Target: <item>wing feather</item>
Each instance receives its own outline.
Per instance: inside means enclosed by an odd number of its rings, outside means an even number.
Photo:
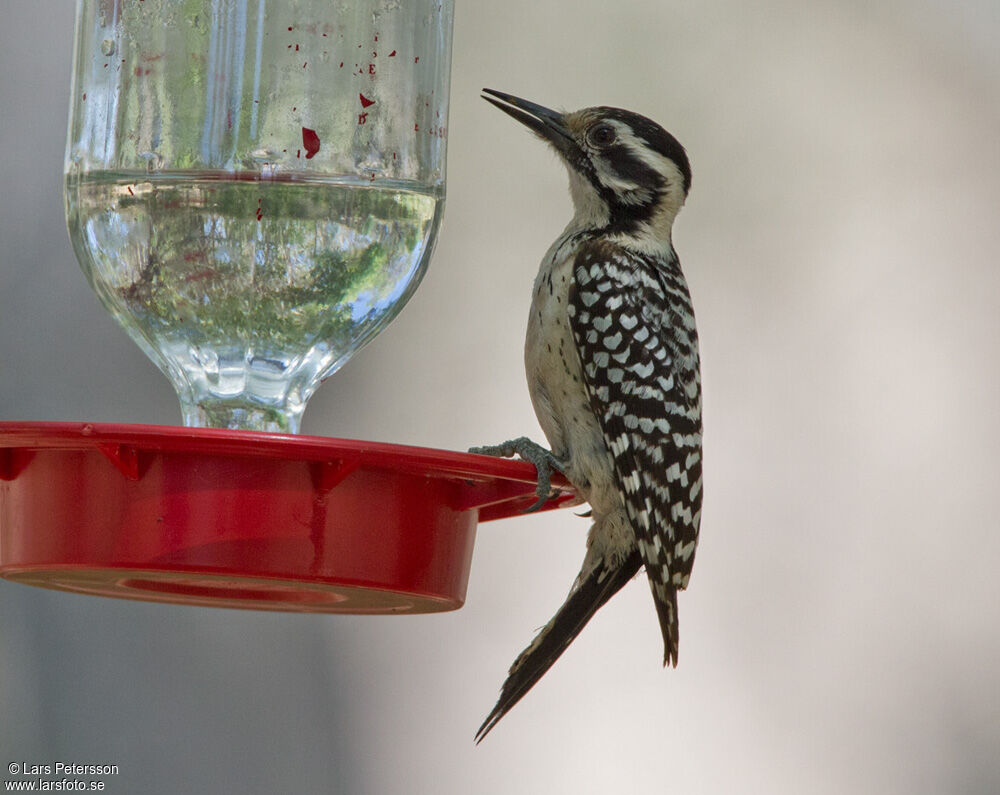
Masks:
[[[697,338],[689,293],[678,263],[636,254],[611,243],[597,240],[582,244],[574,262],[568,312],[591,404],[611,454],[625,505],[650,582],[664,635],[665,661],[676,664],[677,646],[676,592],[688,584],[700,525],[701,491],[701,406]]]

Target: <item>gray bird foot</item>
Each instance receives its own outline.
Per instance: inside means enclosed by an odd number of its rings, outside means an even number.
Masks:
[[[469,448],[469,453],[499,457],[512,457],[516,455],[535,466],[537,475],[536,493],[539,498],[537,502],[526,510],[525,513],[536,512],[551,498],[558,496],[559,492],[551,488],[551,475],[554,470],[563,474],[563,463],[549,450],[524,436],[496,445]]]

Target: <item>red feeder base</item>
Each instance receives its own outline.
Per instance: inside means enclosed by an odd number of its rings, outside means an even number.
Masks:
[[[477,522],[517,515],[535,502],[535,467],[524,462],[422,448],[326,438],[206,429],[78,423],[0,423],[0,576],[15,582],[87,594],[183,604],[305,612],[374,613],[418,613],[456,609],[464,603]],[[563,495],[549,502],[546,509],[571,502],[574,496],[565,485]]]

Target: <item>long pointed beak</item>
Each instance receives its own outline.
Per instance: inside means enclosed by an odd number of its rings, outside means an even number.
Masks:
[[[532,102],[495,90],[484,88],[482,98],[523,124],[554,146],[563,154],[568,155],[577,148],[572,135],[565,123],[563,114]]]

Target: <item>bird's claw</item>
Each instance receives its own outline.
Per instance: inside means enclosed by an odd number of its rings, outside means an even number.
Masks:
[[[530,507],[524,513],[536,512],[554,497],[558,496],[560,492],[551,488],[551,475],[553,471],[562,472],[563,464],[552,452],[526,437],[521,437],[496,445],[473,447],[469,449],[469,453],[499,457],[512,457],[516,455],[535,466],[537,475],[536,493],[539,499]]]

